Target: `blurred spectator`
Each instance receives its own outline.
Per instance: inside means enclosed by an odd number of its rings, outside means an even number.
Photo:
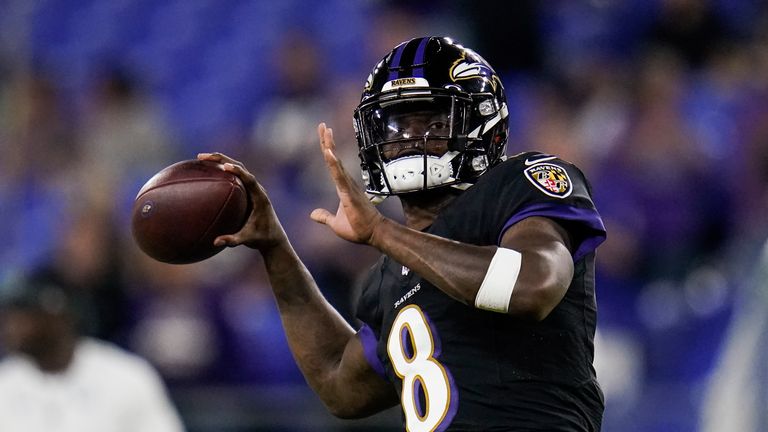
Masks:
[[[449,13],[461,6],[458,1],[446,0],[430,0],[422,2],[416,2],[405,0],[392,0],[382,7],[373,8],[366,21],[366,33],[359,36],[363,42],[365,51],[364,65],[362,69],[367,73],[371,72],[366,68],[370,64],[375,64],[393,47],[404,41],[429,34],[442,34],[466,41],[471,37],[465,37],[464,33],[471,33],[469,28],[470,20],[455,18],[461,14]],[[357,80],[353,80],[356,86],[360,86]],[[440,27],[440,31],[435,30]]]
[[[131,290],[128,304],[130,321],[127,343],[134,350],[155,364],[173,388],[203,383],[226,383],[242,385],[303,384],[303,378],[293,360],[284,335],[278,313],[261,266],[240,258],[238,251],[228,250],[205,262],[182,266],[162,264],[140,254],[131,258]]]
[[[708,160],[695,145],[693,132],[683,117],[680,109],[686,89],[686,81],[677,58],[662,52],[648,58],[640,71],[632,117],[625,145],[616,148],[609,158],[604,159],[600,175],[593,181],[596,185],[596,201],[603,205],[607,217],[622,225],[621,231],[634,235],[636,239],[618,248],[639,246],[638,261],[633,263],[634,272],[650,280],[660,277],[682,278],[693,264],[707,256],[707,252],[723,243],[722,230],[727,229],[728,213],[715,211],[713,206],[722,206],[728,199],[724,196],[720,173],[707,164]],[[604,254],[606,259],[618,258],[609,254]]]
[[[24,71],[17,70],[9,73],[7,104],[7,115],[4,119],[5,130],[0,136],[4,143],[4,153],[0,161],[0,176],[11,182],[38,182],[42,184],[54,184],[64,176],[70,174],[78,159],[79,153],[76,142],[73,113],[65,110],[66,102],[61,96],[54,79],[39,70]]]
[[[310,35],[303,33],[297,29],[285,34],[268,67],[274,68],[277,81],[271,97],[263,105],[262,111],[258,113],[253,132],[252,160],[256,163],[257,172],[266,172],[270,169],[290,174],[281,178],[288,187],[300,193],[300,186],[292,183],[300,179],[300,175],[289,175],[302,172],[301,166],[306,160],[308,149],[312,149],[316,140],[316,126],[330,108],[330,101],[323,96],[330,81],[322,78],[326,73],[327,65],[319,60],[319,54]]]
[[[0,364],[0,430],[7,432],[181,432],[183,427],[156,372],[143,360],[110,344],[79,336],[76,329],[76,297],[53,279],[32,277],[7,281],[0,292],[2,342],[9,354]]]
[[[51,257],[46,265],[47,272],[57,275],[60,284],[77,295],[80,300],[81,331],[86,335],[113,341],[117,340],[125,324],[125,290],[122,272],[124,250],[110,209],[99,208],[81,201],[79,208],[70,210],[66,226],[62,231],[62,236],[56,243]]]
[[[198,264],[184,266],[163,264],[135,251],[128,266],[130,277],[128,284],[128,304],[129,326],[126,343],[134,351],[146,358],[157,367],[161,374],[173,385],[209,381],[216,378],[215,366],[221,354],[221,335],[215,324],[215,305],[211,298],[212,293],[206,284],[201,283],[203,266]]]
[[[13,69],[3,76],[8,80],[0,84],[3,105],[0,109],[6,114],[0,120],[0,209],[0,223],[6,230],[7,247],[0,251],[0,275],[11,268],[27,268],[37,265],[49,255],[66,219],[64,212],[72,185],[72,178],[80,156],[72,114],[64,109],[66,104],[53,78],[37,70]]]
[[[768,25],[768,14],[760,21],[761,25],[757,30],[755,40],[742,49],[748,62],[742,70],[746,75],[741,80],[740,93],[730,92],[730,101],[742,103],[743,108],[733,114],[734,130],[738,132],[739,143],[725,142],[723,146],[731,150],[728,154],[733,165],[729,171],[735,174],[729,177],[734,181],[728,186],[736,197],[750,197],[746,199],[735,199],[735,211],[737,215],[734,221],[735,237],[745,237],[752,240],[765,238],[768,234],[768,157]]]
[[[441,3],[456,3],[461,15],[470,19],[463,20],[468,23],[470,37],[476,39],[472,45],[477,52],[483,53],[484,57],[500,72],[524,71],[539,72],[543,64],[543,46],[539,15],[540,3],[532,0],[520,0],[513,2],[501,0],[487,0],[480,2],[464,0],[449,2],[445,1]],[[502,23],[499,19],[499,14],[503,12],[505,18]],[[452,34],[456,38],[465,41],[467,38]],[[514,41],[514,43],[499,43],[502,41]],[[454,25],[453,32],[457,30]]]
[[[768,430],[768,342],[768,260],[768,241],[759,253],[753,265],[746,266],[749,270],[740,282],[741,288],[736,308],[711,378],[707,384],[704,400],[700,410],[700,432],[715,432],[729,430],[744,432],[755,432]]]
[[[92,84],[79,135],[83,148],[82,157],[79,161],[82,175],[80,184],[96,200],[103,203],[111,203],[124,192],[121,188],[136,178],[146,179],[162,168],[179,159],[170,131],[161,112],[149,95],[143,92],[135,78],[125,69],[113,66],[105,69]]]
[[[691,67],[697,68],[703,66],[713,53],[732,37],[722,16],[717,14],[712,0],[661,0],[661,11],[656,21],[650,30],[649,38],[652,44],[658,47],[672,50]]]
[[[245,262],[233,285],[220,289],[220,297],[216,300],[225,342],[223,350],[224,361],[219,366],[227,371],[224,380],[239,384],[273,385],[303,383],[304,379],[294,361],[284,334],[278,311],[262,265],[256,265],[252,262]]]

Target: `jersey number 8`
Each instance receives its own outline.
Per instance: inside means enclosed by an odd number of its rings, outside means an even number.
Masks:
[[[448,424],[455,410],[448,409],[457,395],[452,392],[448,371],[435,358],[435,340],[425,315],[417,305],[409,305],[399,312],[392,325],[387,344],[388,355],[395,372],[402,380],[401,403],[405,418],[406,430],[410,432],[430,432]]]

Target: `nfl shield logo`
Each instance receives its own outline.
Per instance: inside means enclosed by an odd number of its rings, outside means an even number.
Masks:
[[[564,198],[570,195],[572,191],[572,183],[565,169],[558,165],[550,163],[542,163],[533,165],[525,169],[525,176],[539,190],[549,196],[560,198]]]

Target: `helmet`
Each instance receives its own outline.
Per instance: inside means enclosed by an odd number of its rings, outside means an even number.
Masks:
[[[360,103],[354,113],[354,123],[359,149],[363,179],[368,193],[382,197],[430,189],[449,185],[462,189],[469,187],[487,170],[504,159],[508,128],[508,111],[503,87],[499,77],[488,63],[476,53],[445,37],[425,37],[410,40],[397,46],[377,64],[367,80]]]

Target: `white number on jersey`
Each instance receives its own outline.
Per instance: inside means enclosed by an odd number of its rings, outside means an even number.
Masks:
[[[452,399],[450,381],[446,369],[433,357],[435,349],[435,340],[426,318],[420,308],[415,305],[410,305],[402,309],[394,320],[388,339],[387,348],[389,357],[395,372],[402,380],[401,404],[405,415],[407,432],[430,432],[436,430],[446,419]],[[418,400],[423,396],[423,406]]]

